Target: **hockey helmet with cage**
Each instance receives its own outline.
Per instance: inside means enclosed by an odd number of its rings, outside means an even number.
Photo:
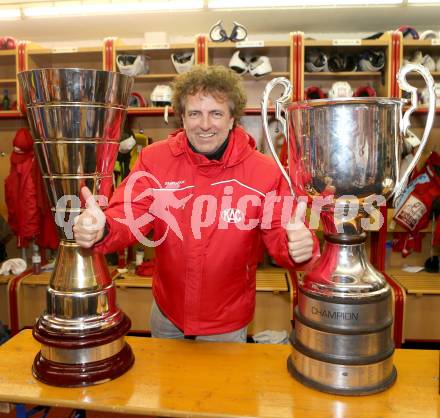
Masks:
[[[186,51],[188,52],[175,53],[171,54],[171,59],[175,69],[178,74],[181,74],[187,72],[193,67],[195,59],[194,56],[194,52],[192,51]]]
[[[149,73],[149,62],[148,64],[149,57],[144,55],[136,55],[122,54],[117,56],[116,62],[119,70],[122,74],[134,77],[140,75]]]
[[[272,72],[272,67],[269,58],[266,56],[254,56],[256,57],[252,57],[249,61],[249,73],[253,76],[258,78],[268,74]]]
[[[345,81],[334,82],[328,93],[328,97],[334,99],[336,98],[351,97],[353,96],[353,91],[349,83]]]
[[[150,100],[151,100],[153,106],[158,107],[169,106],[171,105],[172,97],[172,90],[170,86],[168,85],[156,85],[152,92],[150,96]]]
[[[385,65],[385,55],[383,51],[379,50],[373,51],[375,50],[368,50],[359,55],[359,67],[361,71],[375,72],[379,71],[383,69]]]
[[[409,59],[407,58],[403,59],[405,64],[407,63],[418,64],[425,66],[429,71],[434,72],[436,69],[436,65],[435,61],[430,55],[426,54],[424,55],[422,51],[420,50],[415,50]]]
[[[305,62],[305,67],[306,71],[311,72],[315,72],[328,71],[327,62],[328,58],[326,54],[321,51],[315,50],[306,53]]]
[[[434,86],[434,90],[436,107],[440,107],[440,83],[435,83]],[[427,87],[425,87],[422,91],[421,96],[421,100],[423,104],[428,105],[429,103],[429,91]]]
[[[356,71],[357,67],[357,63],[356,58],[352,55],[346,55],[337,54],[331,55],[328,59],[328,63],[327,63],[329,71],[332,72],[355,71]]]
[[[421,64],[427,68],[430,72],[435,72],[436,70],[436,64],[434,59],[428,54],[427,54],[423,56]]]

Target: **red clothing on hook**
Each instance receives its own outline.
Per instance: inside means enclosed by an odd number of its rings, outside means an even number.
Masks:
[[[10,172],[5,181],[5,198],[8,211],[8,222],[12,230],[17,237],[17,246],[21,248],[28,246],[29,242],[33,240],[40,230],[39,223],[39,211],[37,205],[36,185],[33,173],[34,165],[33,140],[29,130],[25,128],[22,128],[17,131],[13,141],[14,149],[11,155],[11,163]]]
[[[12,230],[17,237],[17,247],[22,248],[27,247],[30,241],[35,240],[40,247],[54,249],[58,247],[59,240],[50,206],[48,202],[41,175],[33,150],[33,139],[28,129],[22,128],[17,131],[13,141],[13,151],[11,155],[11,166],[9,174],[5,181],[5,198],[8,211],[8,222]]]

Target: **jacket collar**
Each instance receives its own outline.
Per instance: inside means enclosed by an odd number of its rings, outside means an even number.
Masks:
[[[214,160],[210,160],[203,155],[192,151],[188,144],[188,139],[186,133],[182,128],[170,134],[167,140],[171,151],[174,156],[186,154],[192,164],[201,167],[230,167],[239,163],[249,156],[255,149],[256,145],[255,141],[241,126],[237,125],[230,132],[228,145],[220,161]]]

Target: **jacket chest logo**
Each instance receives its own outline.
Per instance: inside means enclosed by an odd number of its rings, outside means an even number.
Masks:
[[[239,209],[229,208],[228,209],[224,209],[220,214],[220,215],[224,222],[236,224],[242,221],[244,217],[244,216],[243,212]]]
[[[179,189],[185,182],[185,180],[178,180],[176,181],[165,181],[164,186],[165,184],[165,188],[170,189]]]

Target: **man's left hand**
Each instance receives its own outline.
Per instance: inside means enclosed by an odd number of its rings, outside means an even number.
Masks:
[[[311,231],[306,226],[303,221],[307,208],[307,202],[299,202],[296,209],[295,213],[289,222],[286,227],[289,253],[295,263],[302,263],[309,260],[312,256],[314,243]]]

